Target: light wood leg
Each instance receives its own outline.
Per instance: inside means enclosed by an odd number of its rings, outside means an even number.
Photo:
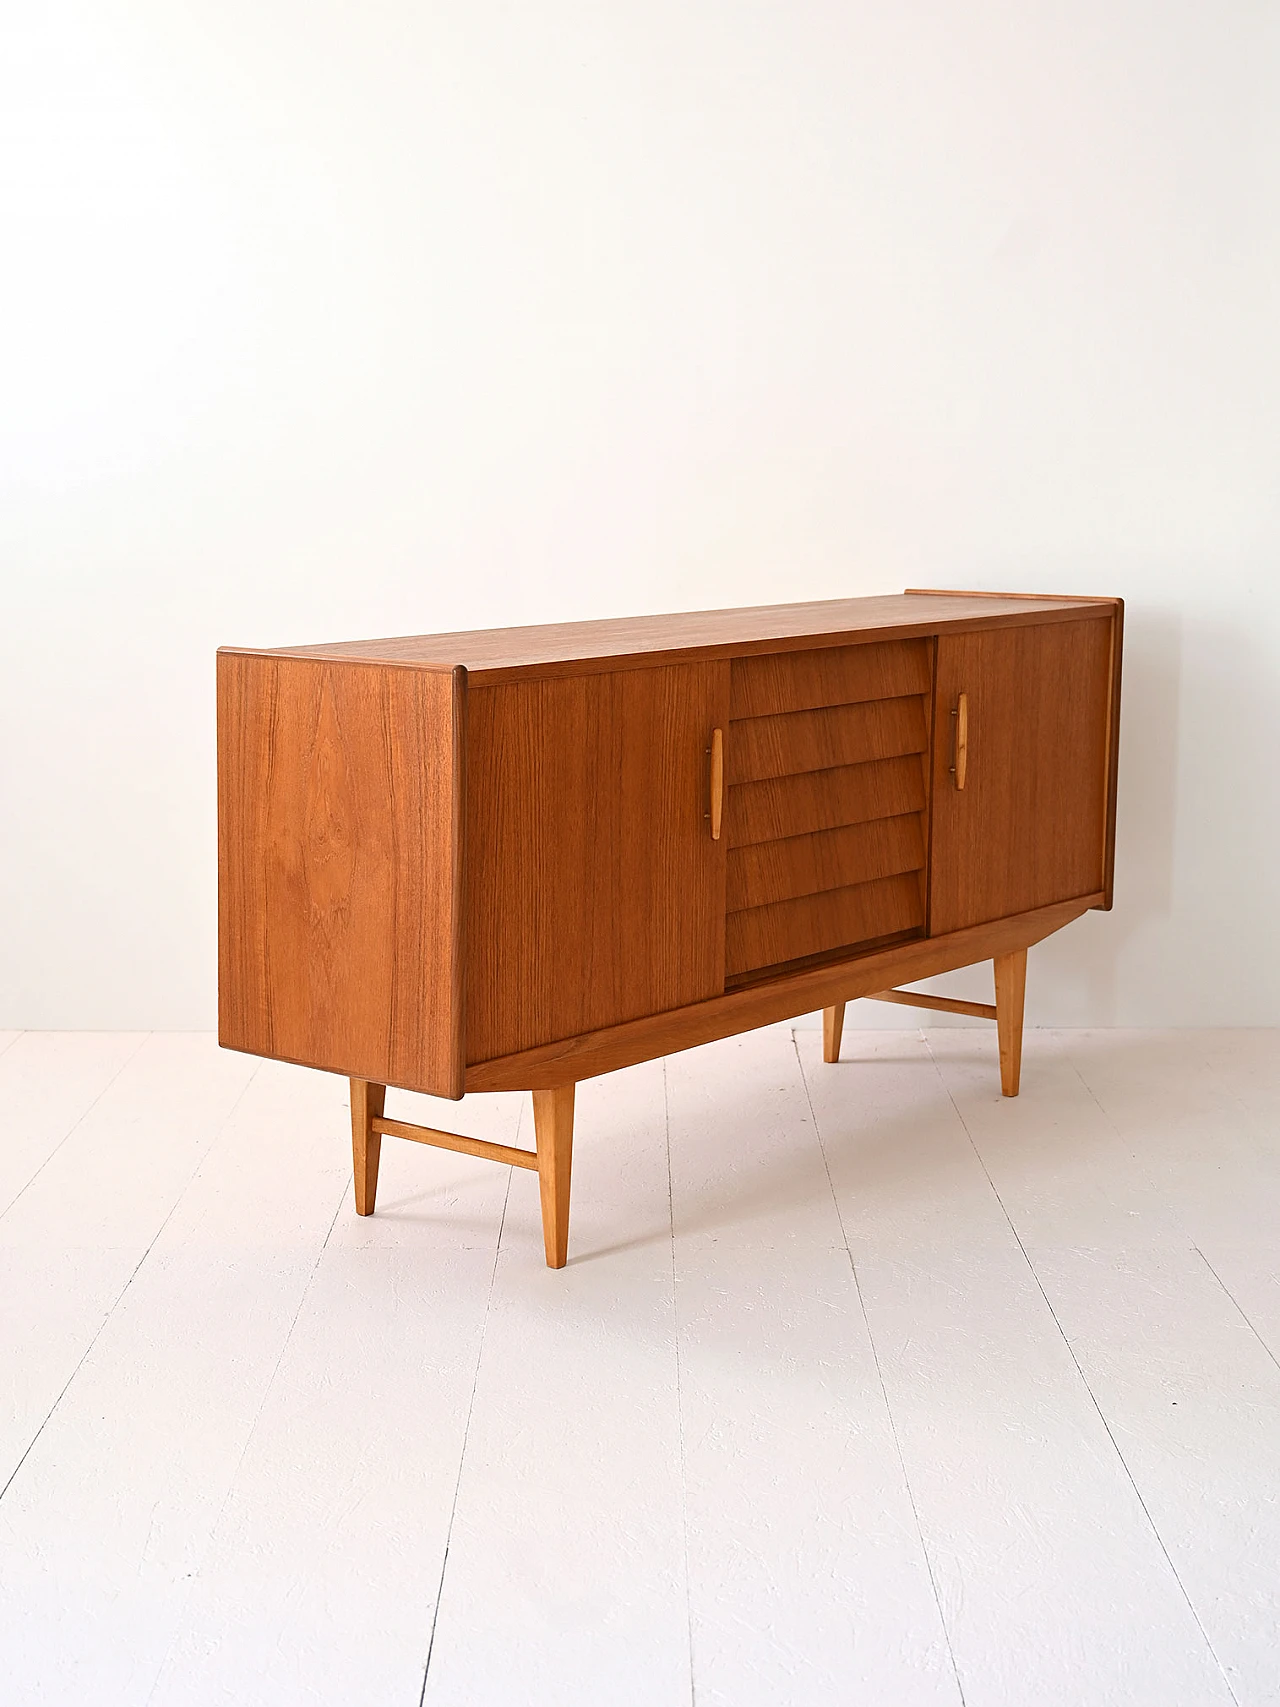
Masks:
[[[350,1103],[352,1127],[355,1200],[357,1213],[362,1216],[374,1213],[380,1156],[381,1135],[372,1131],[372,1122],[382,1117],[385,1104],[386,1086],[354,1078],[350,1082]]]
[[[823,1009],[823,1058],[826,1063],[835,1063],[839,1061],[845,1010],[845,1003],[840,1003]]]
[[[568,1233],[575,1085],[569,1084],[549,1090],[536,1090],[532,1092],[546,1264],[552,1268],[560,1268],[566,1265]]]
[[[1017,1096],[1019,1091],[1022,1044],[1027,953],[1025,949],[994,958],[994,972],[1002,1095],[1009,1097]]]

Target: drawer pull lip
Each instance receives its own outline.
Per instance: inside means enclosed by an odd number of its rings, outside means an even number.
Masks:
[[[710,809],[708,814],[712,839],[718,841],[721,836],[723,807],[724,782],[723,730],[716,727],[712,733],[711,744],[708,750],[710,758],[710,785],[709,789]]]
[[[955,780],[957,790],[963,790],[966,784],[967,770],[968,726],[968,694],[960,693],[957,700],[957,705],[951,715],[956,719],[955,738],[955,762],[950,768]]]

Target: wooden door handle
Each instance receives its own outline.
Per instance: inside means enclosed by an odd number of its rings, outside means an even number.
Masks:
[[[955,740],[955,762],[951,768],[957,790],[964,790],[967,773],[968,718],[968,694],[960,693],[957,700],[957,706],[951,715],[956,719]]]
[[[723,732],[719,727],[712,731],[710,751],[710,808],[709,813],[712,840],[719,840],[721,835],[724,785]]]

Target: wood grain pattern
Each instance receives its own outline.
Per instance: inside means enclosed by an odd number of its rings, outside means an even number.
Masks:
[[[723,729],[716,727],[712,732],[710,754],[710,782],[709,827],[712,840],[719,841],[721,836],[725,785]]]
[[[571,1083],[534,1091],[533,1099],[545,1258],[547,1266],[554,1269],[563,1268],[567,1260],[575,1086]]]
[[[727,721],[728,665],[695,664],[474,689],[469,702],[467,956],[467,1060],[477,1062],[713,995],[723,988],[725,845],[708,834],[711,729]]]
[[[926,803],[925,768],[920,756],[906,756],[733,786],[728,792],[726,808],[726,836],[730,848],[924,810]]]
[[[925,866],[929,729],[932,646],[923,639],[734,661],[730,697],[739,714],[730,724],[727,759],[731,787],[730,850],[727,872],[726,977],[733,979],[770,967],[924,928],[924,878],[913,876]]]
[[[353,1149],[353,1167],[355,1206],[358,1215],[367,1216],[374,1212],[379,1170],[381,1138],[373,1123],[383,1114],[387,1087],[358,1079],[351,1079],[349,1088]]]
[[[929,741],[924,697],[915,695],[733,721],[726,756],[726,777],[730,785],[925,751]]]
[[[966,786],[968,749],[968,695],[962,691],[958,694],[954,714],[954,738],[952,775],[956,789],[962,791]]]
[[[949,741],[934,742],[930,930],[938,935],[1103,889],[1107,813],[1108,707],[1111,683],[1111,611],[1106,619],[1078,620],[1041,628],[940,636],[937,654],[937,715],[940,728],[962,692],[968,697],[968,775],[963,793],[955,787]]]
[[[229,1045],[345,1072],[352,1080],[357,1199],[372,1208],[381,1133],[411,1130],[373,1107],[386,1083],[458,1096],[464,1088],[532,1088],[553,1137],[541,1162],[549,1260],[564,1260],[573,1080],[820,1005],[834,1012],[857,994],[910,1001],[886,985],[995,957],[1005,1090],[1016,1083],[1020,956],[1030,941],[1111,897],[1121,612],[1118,602],[939,595],[657,619],[277,653],[226,652],[219,658],[221,1030]],[[969,705],[969,776],[951,775],[950,709]],[[724,730],[725,836],[713,839],[717,731]],[[479,1144],[423,1127],[421,1141]],[[465,661],[484,665],[482,682],[468,681]]]
[[[908,588],[903,591],[907,598],[952,599],[961,601],[992,600],[1004,604],[1014,601],[1029,601],[1038,605],[1048,602],[1064,603],[1078,606],[1084,604],[1115,606],[1123,602],[1110,596],[1053,594],[1033,592],[985,591],[981,590]]]
[[[1027,956],[1026,948],[994,956],[995,1008],[998,1036],[1002,1094],[1008,1098],[1019,1095]]]
[[[728,914],[726,924],[725,977],[886,936],[925,924],[921,879],[916,872],[908,873]]]
[[[925,638],[847,646],[834,646],[735,659],[732,668],[730,714],[736,720],[874,700],[883,700],[928,692],[930,685],[930,648]]]
[[[923,868],[925,861],[925,831],[919,812],[730,849],[727,862],[726,903],[730,911],[767,904]]]
[[[1099,615],[1109,614],[1113,601],[975,597],[886,595],[874,597],[515,628],[390,638],[272,649],[272,655],[381,663],[393,667],[448,669],[461,665],[470,672],[473,686],[490,685],[495,680],[580,673],[585,668],[608,670],[662,663],[877,643],[890,638],[927,637],[943,626],[956,633],[971,627],[1019,626],[1070,620],[1093,605]],[[893,690],[876,688],[866,697],[885,697]],[[767,706],[747,706],[741,714],[768,710]]]
[[[433,1147],[494,1161],[500,1164],[536,1170],[538,1163],[534,1152],[443,1130],[379,1116],[372,1121],[374,1136],[387,1135]]]
[[[871,993],[865,999],[896,1005],[901,1005],[925,1010],[955,1013],[992,1020],[996,1019],[996,1007],[992,1004],[979,1003],[958,998],[945,997],[907,990],[894,989]]]
[[[825,1007],[823,1011],[823,1059],[828,1065],[839,1062],[846,1003],[841,1002]]]
[[[924,938],[799,972],[787,972],[694,1005],[548,1045],[506,1058],[467,1067],[467,1091],[523,1090],[550,1087],[570,1079],[581,1080],[879,991],[894,984],[921,980],[1036,943],[1099,904],[1101,892],[940,937]]]
[[[219,1038],[226,1047],[323,1068],[354,1078],[458,1098],[463,1088],[461,947],[461,748],[466,686],[464,673],[397,672],[350,664],[221,653],[218,661],[219,895]]]

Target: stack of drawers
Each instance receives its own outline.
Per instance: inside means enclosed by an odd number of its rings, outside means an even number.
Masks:
[[[932,642],[919,639],[750,657],[732,663],[730,718],[725,744],[727,867],[726,975],[729,981],[798,960],[924,930]]]

